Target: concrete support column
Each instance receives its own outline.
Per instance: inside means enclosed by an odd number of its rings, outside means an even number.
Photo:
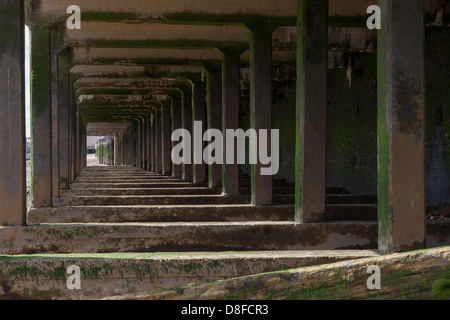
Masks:
[[[140,168],[145,169],[146,167],[146,158],[147,154],[146,150],[147,144],[146,137],[146,129],[145,129],[147,124],[146,123],[145,116],[141,116],[141,155],[142,153],[141,159],[141,163]]]
[[[51,98],[52,130],[51,134],[52,138],[52,196],[57,198],[60,196],[59,157],[59,116],[58,93],[58,52],[54,45],[53,40],[55,36],[53,31],[51,31],[51,59],[50,63],[51,77]]]
[[[70,148],[70,157],[69,161],[70,173],[70,182],[74,182],[76,175],[76,104],[77,106],[73,93],[73,89],[71,85],[69,85],[69,104],[70,108],[69,119],[70,124],[69,126]]]
[[[118,166],[119,164],[119,136],[117,133],[114,137],[114,166]]]
[[[143,169],[150,171],[151,169],[152,157],[151,159],[152,153],[152,133],[151,126],[152,114],[150,113],[146,116],[145,121],[145,133],[146,147],[145,149],[147,153],[146,152],[147,163],[146,167]]]
[[[31,31],[31,70],[32,76],[31,80],[32,96],[31,103],[32,125],[32,146],[33,144],[32,161],[33,207],[38,208],[52,206],[52,120],[50,66],[50,59],[51,55],[50,44],[50,33],[49,29],[40,29]]]
[[[25,102],[24,59],[24,12],[23,1],[10,0],[0,2],[0,10],[3,14],[0,20],[0,28],[5,36],[0,37],[0,69],[3,79],[0,88],[0,203],[0,224],[17,225],[25,225],[26,209],[26,174],[25,151]]]
[[[223,52],[222,69],[223,78],[222,85],[222,131],[224,135],[224,146],[222,176],[222,192],[225,194],[239,194],[239,165],[237,161],[237,144],[235,144],[234,153],[234,159],[233,163],[227,163],[226,158],[227,153],[226,146],[227,142],[226,137],[227,130],[235,130],[239,128],[239,96],[240,92],[239,81],[239,74],[240,52],[227,51]]]
[[[199,138],[195,137],[194,129],[191,133],[192,137],[192,141],[203,140],[203,134],[205,130],[206,121],[205,120],[205,88],[203,83],[199,81],[196,81],[193,86],[193,122],[198,121],[202,123],[202,131],[197,134],[202,137]],[[202,144],[201,152],[196,153],[194,147],[192,151],[193,155],[193,183],[201,183],[206,182],[206,166],[203,160],[204,143]],[[195,146],[194,142],[192,146]]]
[[[378,165],[378,193],[379,249],[385,252],[397,252],[425,248],[425,126],[424,27],[424,19],[423,0],[414,1],[400,0],[380,0],[378,3],[382,11],[381,28],[378,33]]]
[[[136,124],[136,131],[135,129],[136,135],[136,143],[135,147],[136,153],[136,160],[135,164],[138,169],[139,167],[140,169],[142,160],[141,141],[141,133],[142,135],[141,129],[141,125],[140,120],[136,119],[135,118]]]
[[[154,120],[155,122],[154,115],[154,109],[153,109],[149,117],[149,138],[148,136],[149,165],[148,170],[150,171],[154,171]]]
[[[153,113],[152,128],[152,170],[153,172],[157,172],[157,157],[158,151],[157,146],[159,145],[157,139],[158,122],[157,119],[158,114],[158,110],[155,108]]]
[[[172,126],[171,131],[174,132],[174,131],[182,128],[182,114],[183,96],[181,92],[178,92],[171,95],[172,101],[171,110]],[[172,177],[180,179],[182,178],[183,169],[182,165],[172,164]],[[171,142],[172,148],[178,143],[175,142]]]
[[[162,133],[162,115],[161,110],[156,110],[155,115],[156,113],[155,124],[155,154],[156,158],[155,163],[155,172],[160,173],[164,172],[163,171],[163,167],[162,160],[163,162]]]
[[[297,98],[296,113],[297,117],[296,130],[296,192],[296,220],[303,223],[322,222],[325,218],[326,196],[326,128],[328,41],[328,0],[313,1],[309,0],[299,0],[298,11],[297,86]]]
[[[136,129],[134,121],[132,121],[132,125],[130,137],[130,141],[131,157],[130,159],[131,161],[130,165],[132,166],[136,166]]]
[[[193,124],[192,120],[193,92],[193,88],[194,87],[190,86],[184,90],[183,93],[182,116],[182,128],[188,131],[192,136],[192,124]],[[182,178],[187,181],[193,181],[193,173],[192,156],[191,158],[191,164],[183,164],[182,174]]]
[[[222,130],[222,76],[220,67],[212,66],[207,73],[207,123],[208,129],[213,129]],[[208,165],[208,183],[210,188],[218,188],[222,186],[222,165],[215,163]],[[223,151],[223,141],[213,141],[213,137],[208,137],[208,144],[213,142],[222,144],[222,153]]]
[[[60,179],[59,186],[62,189],[69,189],[70,171],[69,162],[70,154],[69,115],[70,108],[69,103],[69,49],[67,49],[59,54],[58,61],[57,95],[59,111],[59,175]]]
[[[172,101],[168,98],[163,104],[161,119],[162,123],[161,131],[162,161],[162,174],[167,175],[172,175],[171,147],[171,113]]]
[[[258,137],[259,138],[259,130],[264,129],[268,130],[267,149],[271,153],[271,138],[270,131],[272,128],[272,31],[256,31],[251,33],[250,50],[250,96],[251,104],[250,106],[251,128],[255,129]],[[259,148],[260,140],[256,141],[251,140],[250,145],[251,153],[256,155],[256,164],[251,165],[251,192],[253,205],[268,205],[272,203],[272,176],[261,174],[261,166],[259,159],[253,148]]]

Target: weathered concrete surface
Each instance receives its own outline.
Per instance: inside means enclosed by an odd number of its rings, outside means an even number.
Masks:
[[[24,9],[23,2],[11,1],[3,1],[0,5],[0,28],[3,32],[0,36],[0,71],[3,77],[0,87],[0,202],[0,224],[23,225],[25,221],[26,203],[25,133],[25,92],[24,69]]]
[[[66,197],[62,197],[54,200],[54,206],[77,206],[100,205],[176,205],[227,204],[250,204],[250,197],[238,195],[227,196],[215,195],[197,195],[193,196],[189,195],[167,195],[161,196],[153,195],[151,196],[88,196]]]
[[[217,190],[204,187],[189,187],[153,188],[133,188],[132,187],[128,188],[102,189],[100,188],[88,188],[82,189],[62,190],[61,192],[61,196],[75,196],[106,195],[112,196],[115,195],[182,195],[217,195],[220,193]]]
[[[370,300],[401,300],[434,299],[450,299],[450,295],[448,287],[450,280],[450,247],[442,248],[354,260],[325,265],[273,272],[204,284],[187,286],[179,288],[156,291],[142,294],[118,297],[114,299],[163,300],[215,300],[222,299],[245,300]],[[366,285],[370,274],[367,273],[368,267],[375,265],[381,269],[381,290],[369,290]]]
[[[423,14],[423,0],[414,2],[403,0],[382,0],[380,6],[382,11],[381,28],[378,33],[378,172],[379,248],[388,252],[401,252],[425,247],[425,150],[425,100],[424,47],[425,32]]]
[[[97,299],[109,296],[136,293],[151,289],[155,290],[170,287],[184,286],[193,283],[200,283],[258,273],[330,263],[358,258],[377,256],[374,251],[278,251],[266,252],[250,252],[170,253],[140,254],[136,253],[110,254],[5,256],[0,256],[0,299]],[[80,266],[81,276],[81,290],[69,290],[66,285],[67,277],[66,269],[72,265]]]
[[[134,252],[206,251],[221,251],[276,250],[311,250],[346,249],[375,249],[377,238],[377,224],[373,222],[363,222],[353,223],[349,222],[310,224],[300,224],[293,222],[240,222],[150,223],[69,224],[41,225],[25,227],[0,227],[0,237],[2,244],[0,254],[64,253]]]
[[[324,220],[326,199],[326,132],[327,128],[326,113],[328,100],[327,96],[328,38],[328,0],[312,1],[300,0],[298,7],[298,26],[297,33],[299,49],[297,55],[297,70],[296,123],[296,153],[295,178],[297,183],[296,190],[296,220],[303,223],[318,222]]]
[[[131,222],[201,222],[224,221],[294,221],[294,210],[293,206],[272,206],[256,207],[248,205],[229,205],[225,204],[213,205],[184,205],[150,206],[93,206],[71,207],[32,209],[28,211],[27,220],[27,224],[58,223],[108,223]]]

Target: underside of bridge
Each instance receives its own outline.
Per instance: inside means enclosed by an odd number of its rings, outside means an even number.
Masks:
[[[5,267],[0,279],[9,283],[8,290],[0,288],[0,295],[7,298],[88,298],[142,291],[390,253],[450,245],[449,221],[427,221],[426,214],[450,204],[450,2],[437,0],[380,0],[380,30],[367,28],[367,8],[375,3],[371,0],[251,0],[239,1],[205,0],[142,1],[0,0],[0,179],[0,253],[7,255],[31,255],[17,262],[13,257],[0,261]],[[32,209],[26,207],[24,41],[25,24],[31,31]],[[77,291],[67,290],[59,269],[78,263],[92,283]],[[255,130],[246,141],[246,163],[238,162],[237,147],[228,148],[228,132]],[[87,167],[87,136],[102,136],[95,148],[101,166]],[[14,283],[7,282],[24,259],[36,269],[35,279],[26,273]],[[73,28],[75,9],[66,10],[75,4],[81,11],[79,28]],[[56,279],[52,285],[34,285],[39,276]],[[222,142],[205,132],[217,128],[225,138]],[[125,274],[121,286],[113,286],[114,273]],[[94,268],[109,268],[110,274],[91,275]],[[57,268],[50,258],[41,258],[42,253],[58,257]],[[253,163],[249,157],[253,152],[258,155]],[[279,136],[270,136],[271,130],[278,130]],[[273,174],[262,174],[270,166]],[[264,140],[262,129],[270,132]],[[185,134],[172,137],[177,130]],[[195,263],[197,270],[187,270]],[[180,155],[182,163],[173,160]]]

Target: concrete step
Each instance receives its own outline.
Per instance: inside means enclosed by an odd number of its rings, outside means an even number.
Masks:
[[[379,256],[375,251],[357,250],[359,251],[274,251],[252,252],[213,252],[132,253],[45,255],[5,256],[0,257],[0,281],[2,285],[0,289],[0,299],[24,299],[41,300],[64,299],[99,299],[110,296],[129,294],[172,287],[180,287],[195,283],[196,284],[268,272],[333,263],[337,262]],[[80,290],[68,290],[67,285],[67,280],[70,275],[66,272],[69,266],[76,266],[80,268]]]
[[[75,182],[76,183],[100,183],[98,182],[105,183],[137,183],[135,184],[142,183],[165,183],[182,182],[182,180],[173,178],[161,178],[163,177],[147,178],[138,177],[134,178],[113,178],[109,179],[103,178],[77,178]]]
[[[344,222],[303,224],[292,222],[255,221],[257,222],[210,222],[148,223],[112,223],[102,224],[98,223],[76,224],[46,224],[21,227],[0,227],[0,238],[4,239],[0,248],[0,254],[74,253],[142,252],[215,251],[250,251],[273,250],[323,250],[346,249],[377,249],[377,222]]]
[[[129,195],[125,196],[87,196],[65,197],[55,198],[53,205],[57,207],[60,206],[90,206],[107,205],[111,206],[132,205],[151,205],[155,206],[172,205],[186,205],[235,204],[250,204],[251,200],[250,196],[234,195],[227,196],[217,195],[170,195],[134,196]]]
[[[377,195],[365,195],[345,194],[327,194],[326,198],[327,204],[377,204]]]
[[[75,183],[71,184],[70,188],[75,190],[84,189],[94,188],[99,189],[106,189],[129,188],[175,188],[198,187],[208,187],[208,183],[199,183],[195,184],[191,182],[185,182],[181,181],[177,182],[149,182],[139,183],[135,182],[131,183],[105,183],[98,181],[94,183]]]
[[[325,215],[327,221],[377,221],[378,216],[377,205],[365,204],[334,204],[332,205],[326,205],[326,211]]]
[[[159,195],[163,196],[168,195],[189,195],[193,196],[198,195],[220,195],[221,191],[220,190],[212,189],[205,187],[186,187],[182,188],[119,188],[111,189],[89,188],[83,189],[61,190],[61,197],[80,196],[121,196],[130,195],[134,196],[155,195]]]
[[[65,207],[32,209],[28,212],[27,219],[28,224],[55,223],[108,223],[131,222],[200,222],[231,221],[293,221],[295,216],[294,210],[294,206],[267,206],[257,207],[249,205],[181,205],[177,206],[94,206],[72,207]]]

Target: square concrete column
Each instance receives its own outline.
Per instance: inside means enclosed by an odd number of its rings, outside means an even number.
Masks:
[[[70,140],[69,131],[69,112],[70,108],[69,103],[69,48],[61,52],[58,57],[57,94],[59,110],[59,187],[62,189],[68,189],[69,187],[70,172],[69,161],[70,156],[69,155]]]
[[[251,128],[255,129],[259,139],[259,130],[264,129],[268,130],[267,149],[271,153],[271,143],[272,115],[272,31],[255,31],[251,33],[250,50],[250,106]],[[273,176],[260,174],[262,166],[258,158],[255,164],[251,165],[251,192],[253,205],[267,205],[272,204],[272,182]],[[255,148],[259,148],[260,142],[258,138],[258,142],[254,141],[250,142],[251,153],[253,153]]]
[[[118,166],[119,164],[119,137],[117,133],[114,137],[114,166]]]
[[[378,32],[378,163],[379,170],[378,179],[379,249],[385,252],[397,252],[425,248],[425,116],[424,37],[425,39],[423,0],[414,1],[402,0],[383,0],[378,3],[381,9],[381,28]]]
[[[202,123],[202,131],[198,133],[193,130],[191,133],[192,137],[192,141],[198,140],[199,142],[200,138],[203,141],[203,134],[205,130],[206,122],[205,91],[205,87],[203,83],[199,81],[196,81],[193,86],[193,122],[198,121]],[[193,156],[193,183],[201,183],[206,182],[206,165],[203,160],[204,143],[202,142],[202,148],[198,148],[199,150],[195,153],[195,142],[193,142],[193,146],[192,150]],[[196,132],[199,137],[195,136]]]
[[[76,170],[75,172],[76,166],[76,106],[77,108],[76,100],[73,93],[73,87],[69,84],[69,104],[70,108],[69,119],[70,149],[70,157],[69,161],[70,173],[70,182],[74,182],[76,175]]]
[[[171,132],[182,128],[182,114],[183,96],[181,91],[171,94],[172,103],[171,106],[171,113],[172,125]],[[172,164],[172,177],[180,179],[182,178],[183,169],[182,165]],[[172,149],[177,143],[175,142],[171,142]]]
[[[51,79],[50,60],[51,56],[50,43],[50,33],[49,29],[31,30],[31,71],[32,75],[31,82],[32,93],[31,97],[32,131],[32,172],[33,208],[52,207],[52,115],[51,92]]]
[[[147,142],[146,137],[147,139],[146,130],[146,125],[147,127],[145,116],[141,116],[141,150],[142,154],[141,161],[141,168],[144,169],[146,168],[147,154],[146,148],[147,146]]]
[[[163,104],[161,122],[162,120],[161,135],[162,157],[162,174],[167,175],[172,175],[172,170],[171,149],[172,144],[171,141],[171,127],[172,129],[171,120],[171,113],[172,103],[171,99],[167,99]]]
[[[24,12],[23,1],[9,0],[0,2],[0,11],[2,15],[0,22],[0,28],[5,36],[0,36],[0,71],[2,75],[2,83],[0,87],[0,214],[0,225],[24,225],[26,212],[26,174],[25,151],[25,107],[24,54]]]
[[[148,139],[149,157],[149,165],[148,170],[150,171],[154,171],[154,120],[154,109],[152,109],[152,110],[149,117],[149,135]]]
[[[163,171],[163,162],[162,131],[162,114],[161,110],[156,110],[155,112],[156,116],[155,121],[155,154],[156,158],[155,167],[155,172],[160,173],[160,175]]]
[[[135,152],[136,156],[135,163],[136,168],[140,168],[141,158],[142,154],[141,153],[141,147],[140,149],[141,143],[141,125],[139,120],[138,119],[134,119],[136,124],[135,127]]]
[[[193,88],[194,87],[190,86],[184,89],[183,92],[182,116],[182,128],[186,130],[192,134],[192,120],[193,92]],[[192,156],[190,164],[183,164],[182,178],[187,181],[193,181],[193,173]]]
[[[240,53],[232,51],[224,51],[222,63],[222,74],[223,78],[222,85],[222,131],[224,135],[224,146],[222,176],[222,192],[225,194],[239,194],[239,166],[237,156],[237,143],[234,144],[234,163],[227,163],[226,160],[227,152],[226,147],[227,143],[226,134],[227,130],[234,130],[239,129],[239,96],[240,94],[239,73]]]
[[[153,172],[157,172],[157,160],[158,150],[157,148],[159,144],[157,139],[158,135],[157,133],[158,127],[157,118],[158,114],[158,110],[159,109],[155,108],[153,113],[152,128],[152,170]]]
[[[52,192],[52,196],[58,198],[60,195],[60,181],[59,148],[59,116],[58,93],[58,50],[54,46],[53,39],[55,36],[53,31],[51,31],[51,59],[50,64],[51,76],[51,102],[52,124]]]
[[[146,157],[147,161],[145,169],[146,170],[150,171],[151,169],[151,161],[152,163],[151,156],[151,114],[149,111],[149,113],[146,117]]]
[[[299,0],[298,4],[297,55],[297,99],[296,114],[297,118],[296,129],[296,163],[295,178],[296,184],[295,188],[296,220],[303,223],[322,222],[325,217],[326,193],[326,127],[328,52],[328,0]]]
[[[212,66],[207,73],[207,120],[208,130],[213,129],[222,130],[222,76],[220,67]],[[222,185],[222,164],[218,163],[208,164],[208,183],[210,188],[220,188]],[[208,146],[211,142],[222,144],[222,155],[223,153],[223,141],[214,141],[214,137],[208,137]]]

